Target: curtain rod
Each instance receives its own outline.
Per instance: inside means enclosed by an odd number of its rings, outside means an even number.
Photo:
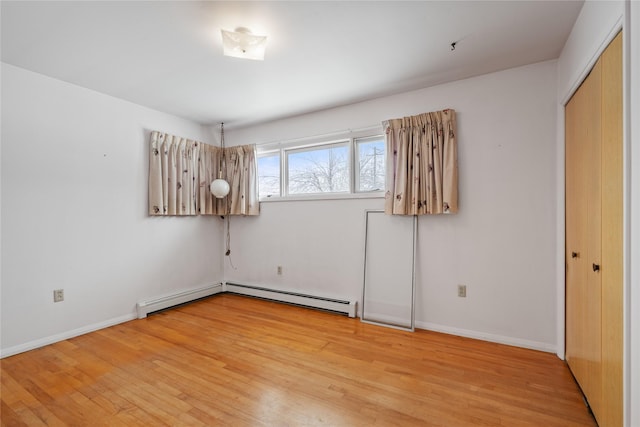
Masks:
[[[286,140],[277,140],[265,142],[258,143],[254,144],[257,146],[270,145],[281,145],[307,141],[312,140],[344,135],[359,132],[363,132],[382,128],[382,123],[378,125],[374,125],[353,129],[349,129],[322,134],[318,134],[316,135],[290,139]]]

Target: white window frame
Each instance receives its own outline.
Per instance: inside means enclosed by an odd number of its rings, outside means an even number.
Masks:
[[[275,143],[256,146],[258,157],[268,156],[278,153],[280,161],[280,196],[260,196],[260,202],[316,200],[330,200],[364,198],[384,198],[384,190],[356,191],[356,183],[358,163],[356,149],[356,140],[384,139],[384,135],[370,131],[366,133],[350,135],[342,138],[318,139],[313,142],[301,143]],[[329,147],[333,145],[346,145],[348,149],[349,186],[347,192],[331,192],[299,194],[288,194],[289,184],[288,153],[318,150],[324,146]]]
[[[264,151],[257,151],[258,166],[259,164],[259,159],[265,157],[271,157],[278,154],[279,164],[279,194],[275,195],[265,196],[261,197],[261,200],[268,200],[274,198],[281,198],[282,194],[284,194],[282,186],[283,182],[283,172],[282,155],[281,150],[275,149]],[[258,176],[259,178],[259,171]]]
[[[360,143],[364,143],[381,140],[381,138],[384,142],[384,135],[376,135],[374,136],[360,137],[352,138],[352,146],[353,144],[352,152],[354,157],[353,166],[354,175],[352,181],[353,187],[352,192],[358,194],[379,193],[384,191],[383,188],[375,190],[363,190],[359,189],[360,177],[360,169],[359,165],[360,161],[360,155],[358,147]],[[386,156],[386,153],[383,153],[383,156]],[[384,165],[386,169],[386,161]],[[384,188],[384,181],[383,186]]]

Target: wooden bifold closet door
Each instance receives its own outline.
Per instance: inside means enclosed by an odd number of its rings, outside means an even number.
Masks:
[[[622,207],[622,34],[618,34],[601,56],[588,76],[565,107],[565,155],[566,291],[566,360],[581,388],[600,426],[621,426],[623,418],[622,393],[622,267]]]

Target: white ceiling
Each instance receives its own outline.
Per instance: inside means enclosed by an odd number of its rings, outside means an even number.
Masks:
[[[204,124],[223,122],[228,126],[237,127],[338,106],[558,57],[582,5],[582,1],[424,1],[260,2],[121,1],[105,2],[23,2],[1,1],[1,55],[4,62]],[[269,36],[264,62],[222,57],[220,29],[232,30],[240,26],[248,27],[256,34]],[[451,42],[457,42],[456,49],[451,51]]]

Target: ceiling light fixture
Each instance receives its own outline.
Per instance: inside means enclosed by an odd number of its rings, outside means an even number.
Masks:
[[[267,37],[261,36],[253,35],[250,30],[244,27],[239,27],[232,31],[221,30],[222,35],[223,53],[226,56],[248,59],[259,60],[263,60],[265,52]]]

